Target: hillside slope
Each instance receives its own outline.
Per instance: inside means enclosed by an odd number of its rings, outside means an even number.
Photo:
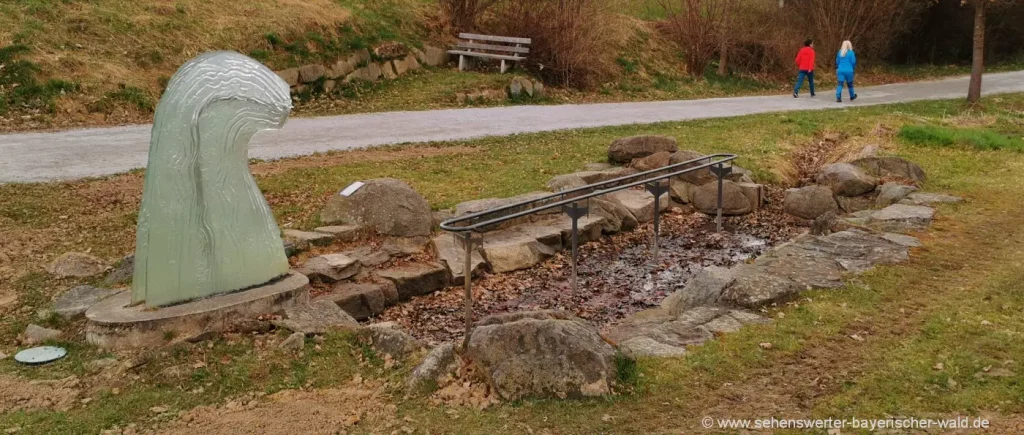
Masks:
[[[104,121],[93,119],[89,123],[117,123],[147,117],[168,78],[186,60],[202,52],[213,50],[235,50],[253,57],[278,70],[311,61],[329,61],[345,53],[384,40],[415,42],[421,33],[418,0],[178,0],[174,1],[158,0],[18,0],[0,3],[0,50],[0,64],[16,65],[21,68],[0,68],[0,93],[9,93],[7,109],[0,105],[0,117],[6,112],[27,115],[55,111],[73,117],[114,117]],[[31,71],[39,86],[35,90],[19,71]]]

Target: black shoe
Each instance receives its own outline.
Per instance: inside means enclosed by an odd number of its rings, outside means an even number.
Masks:
[[[811,93],[810,95],[811,97],[815,97],[816,95],[815,93]]]
[[[842,99],[841,98],[837,98],[836,101],[837,103],[841,103],[842,101]]]
[[[794,92],[793,95],[794,98],[798,98],[798,93],[796,92]]]
[[[852,101],[856,100],[858,96],[855,93],[852,97],[851,95],[850,101]]]

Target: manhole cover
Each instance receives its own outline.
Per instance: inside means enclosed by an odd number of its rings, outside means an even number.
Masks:
[[[20,363],[31,365],[39,365],[48,363],[63,358],[67,353],[64,348],[49,346],[44,346],[23,350],[15,355],[15,360]]]

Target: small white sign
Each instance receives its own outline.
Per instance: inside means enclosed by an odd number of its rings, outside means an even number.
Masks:
[[[349,197],[364,185],[364,182],[356,181],[342,190],[339,194],[344,197]]]

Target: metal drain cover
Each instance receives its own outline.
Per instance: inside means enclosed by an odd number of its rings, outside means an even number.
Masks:
[[[31,365],[39,365],[58,360],[66,356],[67,352],[64,348],[49,346],[42,346],[28,349],[18,352],[13,359],[19,363]]]

